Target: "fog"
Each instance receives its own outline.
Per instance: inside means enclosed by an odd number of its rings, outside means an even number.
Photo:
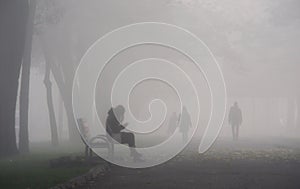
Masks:
[[[40,9],[39,15],[62,12],[57,22],[42,25],[37,23],[33,44],[33,65],[30,78],[30,95],[29,124],[30,142],[47,141],[51,139],[45,88],[43,83],[45,70],[45,49],[54,62],[60,62],[61,66],[77,67],[81,59],[91,45],[99,38],[109,32],[122,26],[139,22],[162,22],[176,25],[186,29],[193,33],[207,45],[220,65],[226,85],[227,97],[227,110],[220,137],[231,137],[231,130],[228,120],[228,111],[236,100],[242,112],[243,120],[240,130],[240,138],[273,137],[300,137],[300,89],[299,84],[300,56],[298,52],[300,48],[300,2],[296,0],[248,0],[242,1],[228,0],[224,1],[210,0],[162,0],[158,1],[142,0],[121,1],[111,0],[90,0],[86,1],[72,0],[57,1],[47,9]],[[109,97],[112,84],[119,72],[127,65],[142,58],[149,57],[163,58],[173,62],[187,70],[198,91],[201,111],[197,131],[196,140],[200,139],[209,120],[209,114],[211,110],[209,89],[203,75],[193,67],[190,60],[171,49],[153,45],[143,45],[130,48],[116,56],[105,69],[102,78],[100,77],[96,87],[96,105],[102,124],[111,106]],[[156,136],[164,136],[159,141],[167,138],[168,123],[172,112],[180,113],[180,106],[175,92],[168,86],[156,81],[148,81],[136,86],[132,92],[130,99],[132,112],[139,120],[146,120],[150,115],[148,109],[149,102],[154,99],[159,98],[164,101],[168,109],[166,116],[161,128],[146,137]],[[58,88],[52,74],[53,92],[53,101],[61,139],[66,140],[68,136],[66,113],[62,106],[62,101]],[[91,134],[96,134],[98,125],[92,125]],[[186,95],[193,99],[192,92],[185,88]],[[196,116],[196,112],[190,111],[191,117]],[[160,111],[159,107],[152,112]],[[138,138],[145,137],[142,133]],[[126,114],[125,121],[130,116]],[[82,115],[86,117],[96,115]],[[87,123],[91,125],[96,123]]]

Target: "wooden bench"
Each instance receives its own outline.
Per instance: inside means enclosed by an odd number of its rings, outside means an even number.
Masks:
[[[82,140],[86,146],[85,152],[86,156],[92,157],[93,153],[92,149],[90,148],[107,148],[109,157],[112,158],[114,157],[114,144],[120,144],[115,140],[111,138],[111,137],[104,134],[100,134],[89,139],[87,144],[85,140],[82,137]],[[83,123],[81,119],[78,119],[78,123],[81,130],[82,133],[83,131],[83,127],[84,127]]]
[[[89,147],[89,152],[90,156],[92,156],[92,152],[93,153],[91,148],[107,148],[109,156],[113,157],[113,145],[109,139],[110,138],[105,135],[98,135],[94,137],[93,137],[88,141],[89,145],[90,149]]]

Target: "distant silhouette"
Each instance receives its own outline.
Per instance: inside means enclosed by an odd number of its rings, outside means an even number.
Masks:
[[[170,118],[168,125],[168,133],[173,134],[171,133],[175,133],[174,132],[178,126],[178,118],[176,112],[173,112]]]
[[[181,114],[179,119],[180,119],[179,131],[182,133],[182,139],[184,143],[187,142],[188,138],[188,134],[189,130],[192,125],[190,115],[187,110],[185,106],[183,108],[182,114]]]
[[[233,106],[230,108],[229,117],[229,124],[231,125],[232,129],[233,140],[238,140],[239,134],[239,126],[241,125],[242,121],[242,113],[240,108],[239,107],[237,102],[235,102]]]
[[[136,151],[135,146],[135,138],[133,133],[127,132],[120,132],[129,124],[127,123],[122,124],[124,117],[125,109],[122,105],[118,105],[118,106],[109,110],[108,115],[106,122],[106,130],[107,132],[113,139],[122,144],[128,144],[129,148],[130,146],[130,154],[134,159],[134,161],[141,161],[141,154]]]

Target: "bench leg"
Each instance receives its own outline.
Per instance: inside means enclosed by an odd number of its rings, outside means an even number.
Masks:
[[[93,151],[90,147],[89,149],[89,156],[91,159],[93,155]]]
[[[114,144],[112,143],[109,144],[108,152],[109,158],[113,159],[114,157]]]
[[[88,158],[89,148],[86,144],[85,147],[85,158]]]

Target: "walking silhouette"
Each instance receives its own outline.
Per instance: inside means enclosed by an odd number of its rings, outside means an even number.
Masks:
[[[182,139],[184,143],[187,142],[188,138],[188,134],[189,130],[192,125],[190,115],[185,106],[183,108],[182,114],[180,116],[180,121],[179,130],[182,134]]]
[[[231,124],[232,130],[233,140],[238,140],[239,134],[239,126],[241,125],[242,121],[242,112],[240,108],[239,107],[237,102],[235,102],[233,106],[230,108],[229,117],[229,121],[228,119],[230,126]]]

